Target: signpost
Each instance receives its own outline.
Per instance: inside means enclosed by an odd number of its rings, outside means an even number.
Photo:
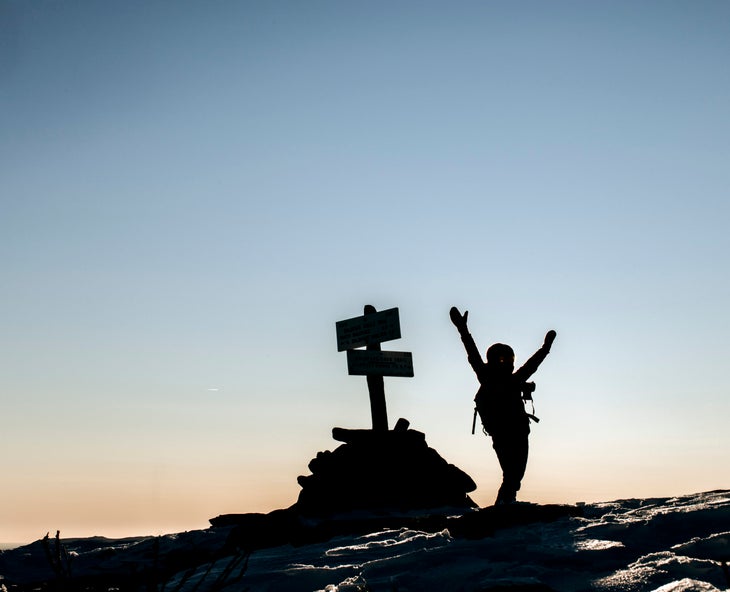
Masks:
[[[339,352],[401,338],[398,307],[337,322],[336,327]]]
[[[365,305],[363,316],[336,322],[338,351],[347,351],[348,371],[349,375],[366,375],[371,406],[373,431],[388,431],[387,411],[385,401],[383,376],[414,377],[411,352],[403,352],[381,351],[380,342],[401,338],[398,308],[393,308],[378,312],[372,305]],[[365,350],[355,349],[365,346]]]

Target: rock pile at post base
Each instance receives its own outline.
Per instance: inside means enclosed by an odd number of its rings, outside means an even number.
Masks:
[[[298,481],[302,488],[295,507],[301,516],[325,516],[358,510],[373,511],[408,511],[450,506],[466,508],[476,506],[467,494],[476,489],[476,485],[469,475],[446,461],[433,449],[428,446],[423,433],[408,428],[408,421],[401,419],[392,431],[333,429],[333,438],[344,443],[332,451],[319,452],[309,464],[312,475],[299,477]]]

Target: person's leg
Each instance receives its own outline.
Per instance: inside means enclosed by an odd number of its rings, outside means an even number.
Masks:
[[[503,472],[503,479],[495,504],[510,503],[516,500],[516,492],[521,488],[521,481],[525,472],[528,455],[528,435],[512,435],[508,436],[493,437],[493,445]]]
[[[515,438],[513,445],[513,472],[511,475],[511,480],[514,485],[515,492],[520,490],[522,480],[524,476],[528,459],[529,446],[528,441],[528,435],[526,434]]]

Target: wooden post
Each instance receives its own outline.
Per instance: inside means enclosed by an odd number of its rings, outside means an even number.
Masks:
[[[384,381],[382,375],[367,375],[367,380],[371,409],[373,431],[388,431],[388,427],[387,412],[384,391]],[[365,315],[372,314],[376,312],[375,306],[370,305],[365,305],[364,310]],[[365,349],[373,351],[381,351],[380,343],[367,345]]]

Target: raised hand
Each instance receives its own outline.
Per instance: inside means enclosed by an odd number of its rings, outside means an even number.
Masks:
[[[450,310],[450,318],[453,323],[459,330],[466,329],[467,323],[468,311],[465,311],[462,316],[457,307],[452,307]]]

